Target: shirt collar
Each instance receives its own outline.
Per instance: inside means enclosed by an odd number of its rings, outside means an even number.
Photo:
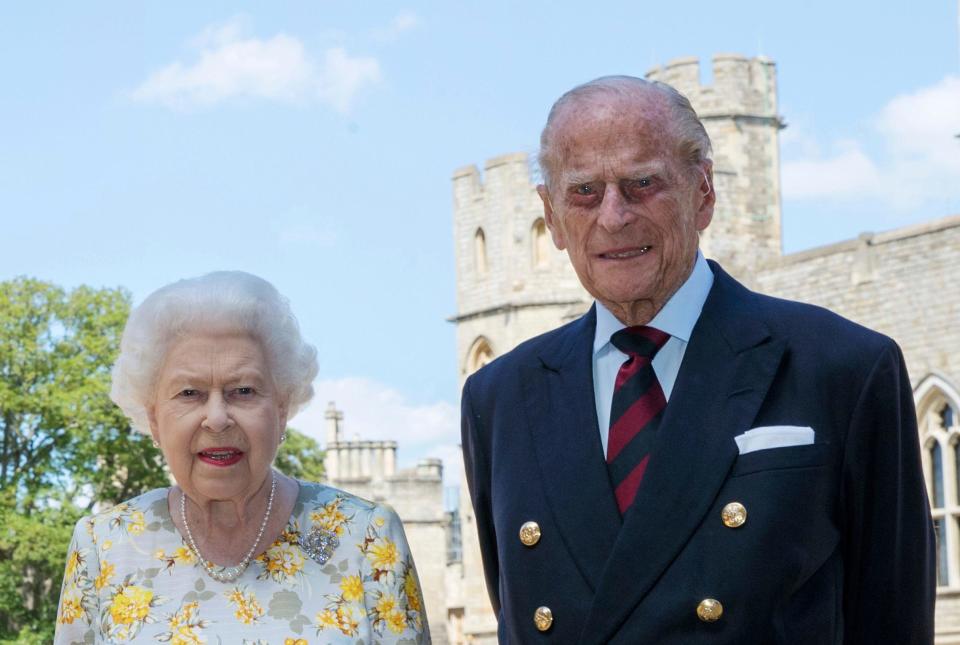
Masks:
[[[684,342],[688,342],[713,283],[714,275],[699,249],[693,270],[688,278],[647,325],[663,331]],[[596,301],[596,328],[593,348],[594,354],[598,353],[608,344],[613,333],[625,327],[603,304]]]

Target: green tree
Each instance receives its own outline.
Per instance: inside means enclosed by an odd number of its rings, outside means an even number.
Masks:
[[[148,439],[133,431],[124,416],[109,399],[110,369],[118,351],[120,336],[130,308],[129,295],[123,290],[80,287],[68,293],[54,285],[24,277],[0,283],[0,489],[14,491],[19,510],[28,514],[51,498],[88,499],[88,509],[96,502],[115,502],[167,483],[157,450]]]
[[[117,355],[119,339],[129,311],[129,296],[124,290],[81,287],[69,292],[51,284],[26,277],[0,283],[0,492],[0,640],[19,638],[18,642],[50,642],[66,552],[74,522],[97,502],[109,504],[168,483],[158,455],[148,438],[134,432],[122,414],[109,399],[110,368]]]
[[[29,516],[19,513],[11,492],[0,495],[0,587],[0,642],[24,645],[38,645],[52,642],[65,556],[75,522],[79,519],[81,512],[72,505],[53,506],[37,509]]]
[[[286,440],[280,446],[275,461],[275,465],[278,470],[286,475],[307,481],[320,482],[324,474],[323,462],[324,454],[316,440],[292,428],[288,427],[286,431]]]

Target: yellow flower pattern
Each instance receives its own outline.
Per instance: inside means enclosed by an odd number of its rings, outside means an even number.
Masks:
[[[156,490],[79,521],[67,555],[54,643],[60,645],[82,642],[159,642],[174,645],[197,645],[221,642],[303,645],[364,641],[388,644],[430,642],[420,588],[401,524],[392,510],[322,485],[300,482],[300,493],[289,522],[276,540],[257,556],[240,579],[224,585],[209,578],[175,528],[169,513],[166,489]],[[301,539],[314,530],[332,531],[341,540],[327,561],[316,562],[300,546]]]
[[[358,602],[363,599],[364,591],[363,583],[360,576],[345,576],[340,583],[340,588],[342,592],[343,599],[348,602]]]
[[[310,516],[312,523],[322,528],[333,532],[338,536],[342,535],[345,527],[353,518],[347,516],[341,509],[345,499],[338,495],[335,499],[325,505],[322,510],[313,512]]]
[[[238,586],[226,594],[228,599],[236,608],[233,615],[242,623],[246,625],[257,624],[265,612],[259,603],[254,593],[245,591],[243,587]]]
[[[285,541],[281,537],[271,547],[256,559],[265,567],[259,578],[268,577],[279,583],[289,582],[303,568],[305,561],[302,551],[299,546]]]
[[[378,538],[368,549],[366,554],[375,569],[382,571],[390,571],[396,567],[399,559],[399,555],[395,544],[389,538]]]
[[[169,642],[173,645],[200,645],[208,642],[201,632],[208,626],[207,621],[199,619],[199,602],[192,601],[186,603],[176,612],[168,617],[167,624],[169,631],[156,637],[160,642]]]
[[[115,571],[115,566],[108,561],[105,560],[100,563],[100,574],[95,578],[94,583],[95,589],[98,591],[102,589],[110,583]]]
[[[57,620],[58,624],[71,624],[83,616],[84,612],[82,605],[82,597],[75,593],[71,593],[62,595],[60,609]]]

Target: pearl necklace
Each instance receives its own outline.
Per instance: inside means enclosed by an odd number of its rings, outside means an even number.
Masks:
[[[186,518],[185,504],[186,494],[181,490],[180,511],[181,519],[184,526],[191,549],[195,553],[208,575],[219,582],[231,582],[239,578],[249,565],[261,540],[269,519],[276,490],[276,477],[271,468],[272,484],[265,513],[257,535],[255,541],[241,561],[237,565],[230,567],[224,567],[221,572],[216,569],[214,564],[203,557],[195,541]]]

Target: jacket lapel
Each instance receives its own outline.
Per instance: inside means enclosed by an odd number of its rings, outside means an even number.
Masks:
[[[780,362],[785,344],[771,339],[768,330],[750,306],[754,296],[711,263],[716,278],[688,346],[635,503],[627,512],[611,556],[606,563],[581,639],[581,643],[607,643],[684,547],[703,520],[728,474],[737,453],[733,437],[750,429]]]
[[[592,349],[596,318],[592,307],[590,312],[567,328],[558,338],[556,343],[542,351],[539,365],[526,367],[523,380],[525,409],[545,492],[554,520],[573,559],[591,588],[596,589],[621,527],[621,519],[609,481],[598,430],[593,386]]]

